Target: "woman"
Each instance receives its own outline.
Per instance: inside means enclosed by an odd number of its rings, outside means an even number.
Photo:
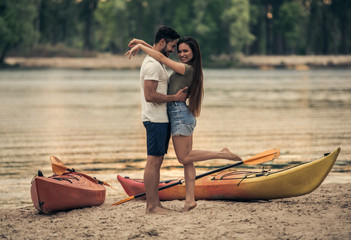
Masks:
[[[136,54],[140,49],[174,71],[170,77],[168,88],[168,95],[176,94],[181,89],[188,87],[188,96],[189,94],[188,104],[185,102],[168,102],[167,109],[171,126],[172,139],[176,155],[180,163],[184,165],[184,173],[186,185],[186,199],[183,211],[187,211],[196,207],[195,194],[195,180],[196,174],[194,162],[215,159],[224,159],[241,161],[241,158],[225,148],[220,151],[192,150],[193,140],[193,133],[196,123],[196,119],[200,114],[203,95],[203,79],[201,53],[199,46],[196,40],[190,37],[180,38],[177,44],[178,55],[180,62],[173,61],[159,51],[151,49],[152,46],[141,40],[136,39],[132,40],[128,46],[132,48],[124,55],[129,55],[129,59]]]

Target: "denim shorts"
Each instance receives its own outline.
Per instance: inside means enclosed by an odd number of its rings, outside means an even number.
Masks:
[[[173,136],[189,136],[193,134],[194,129],[196,125],[196,119],[194,115],[190,112],[189,108],[186,104],[185,102],[170,102],[167,104],[167,108],[169,119],[171,126],[171,132]]]

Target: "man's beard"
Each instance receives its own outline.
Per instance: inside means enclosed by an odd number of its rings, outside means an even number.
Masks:
[[[164,56],[168,57],[169,56],[169,52],[166,51],[167,47],[167,45],[162,49],[160,51]]]

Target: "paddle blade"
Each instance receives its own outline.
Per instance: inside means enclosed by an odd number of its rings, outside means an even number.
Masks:
[[[266,162],[271,161],[278,158],[280,154],[280,150],[278,149],[271,149],[258,154],[250,158],[243,161],[243,165],[244,164],[252,165],[259,164]]]
[[[50,160],[52,165],[52,170],[55,175],[61,175],[66,172],[68,168],[62,164],[61,160],[54,156],[50,156]]]
[[[111,205],[118,205],[131,200],[135,199],[135,196],[131,196],[127,198],[113,204]]]

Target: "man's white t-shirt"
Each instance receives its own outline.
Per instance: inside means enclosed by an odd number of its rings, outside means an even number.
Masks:
[[[161,123],[165,123],[169,122],[167,112],[167,103],[156,103],[146,102],[144,92],[144,80],[151,80],[158,81],[158,85],[156,91],[157,92],[162,94],[167,95],[168,81],[168,73],[165,68],[165,66],[153,58],[147,55],[143,61],[140,72],[141,95],[142,111],[142,120],[143,122],[147,121]]]

